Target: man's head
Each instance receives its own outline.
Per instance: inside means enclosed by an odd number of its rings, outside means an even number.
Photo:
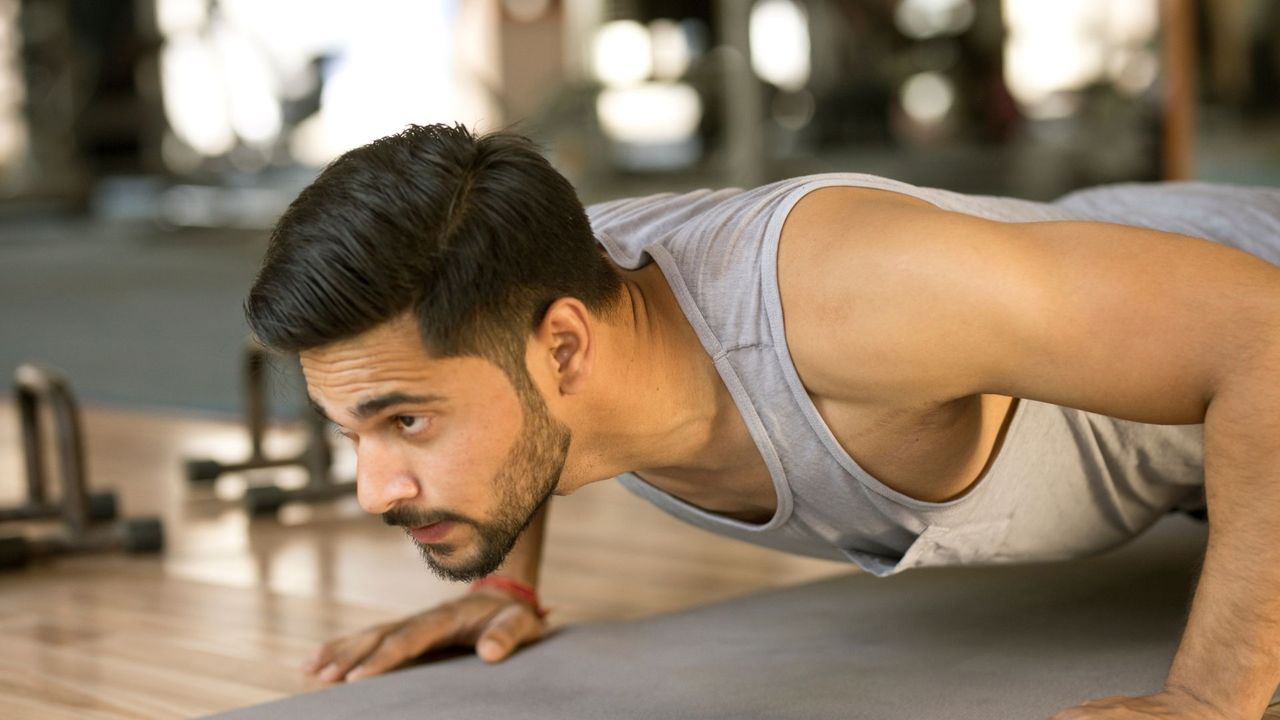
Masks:
[[[571,439],[567,428],[553,419],[525,364],[530,338],[555,314],[608,313],[620,297],[621,281],[594,241],[585,213],[570,184],[523,138],[505,132],[476,138],[462,127],[412,127],[341,156],[294,201],[275,227],[263,266],[245,305],[249,324],[259,341],[277,352],[299,352],[312,400],[356,443],[360,504],[392,524],[413,528],[439,520],[456,521],[448,535],[423,547],[424,556],[438,573],[458,580],[491,573],[558,482]]]

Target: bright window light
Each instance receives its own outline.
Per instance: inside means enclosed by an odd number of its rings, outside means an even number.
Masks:
[[[757,75],[766,81],[784,90],[794,91],[804,87],[808,83],[811,71],[810,58],[810,39],[807,14],[794,0],[760,0],[751,10],[749,22],[749,36],[751,63]]]
[[[916,122],[926,125],[934,125],[944,119],[953,106],[955,98],[955,91],[953,83],[943,75],[935,72],[921,72],[909,78],[902,88],[902,103],[904,111]]]
[[[219,53],[226,84],[229,119],[235,134],[251,145],[267,147],[276,140],[282,128],[282,114],[278,98],[279,92],[273,71],[263,54],[259,52],[244,34],[224,31],[215,34],[215,43]]]
[[[154,0],[165,43],[161,51],[162,97],[174,138],[164,152],[174,168],[194,169],[201,158],[225,155],[239,144],[268,151],[284,137],[292,157],[309,164],[322,164],[353,147],[401,130],[410,123],[458,121],[477,127],[496,120],[489,96],[480,89],[494,84],[480,81],[481,72],[492,72],[493,62],[468,62],[466,56],[483,41],[461,21],[483,4],[456,0],[362,0],[358,3],[280,0]],[[284,103],[316,91],[320,82],[320,110],[292,127],[285,127]],[[196,152],[194,158],[180,144]]]
[[[162,35],[169,36],[198,31],[206,22],[208,13],[208,0],[156,0],[155,8],[157,25]]]
[[[667,19],[658,19],[650,23],[649,30],[651,38],[653,61],[653,75],[657,80],[677,80],[687,71],[691,61],[692,51],[687,31],[677,22]]]
[[[955,35],[963,32],[971,26],[975,17],[975,10],[972,0],[900,0],[895,11],[895,23],[904,34],[917,39],[923,39],[943,35]]]
[[[0,168],[17,164],[17,160],[25,153],[27,142],[27,127],[22,115],[21,109],[25,94],[23,82],[18,68],[19,42],[17,27],[18,0],[0,0]]]
[[[648,79],[653,71],[653,53],[649,31],[644,25],[632,20],[622,20],[605,23],[596,33],[593,43],[593,63],[596,75],[601,82],[610,87],[620,87],[640,83]]]
[[[637,144],[664,144],[682,142],[694,136],[702,116],[703,109],[700,97],[692,87],[683,83],[652,82],[625,88],[611,88],[603,90],[597,98],[597,112],[603,130],[608,137],[616,141]]]
[[[408,123],[428,123],[454,120],[456,110],[453,77],[453,46],[450,19],[442,3],[423,3],[412,0],[384,0],[373,4],[383,6],[387,12],[370,14],[351,29],[345,54],[332,68],[321,97],[324,131],[319,137],[325,147],[318,155],[333,155],[403,129]],[[388,16],[397,18],[392,24],[385,21]]]
[[[218,156],[230,151],[236,142],[228,115],[223,80],[215,54],[210,46],[195,35],[187,35],[172,40],[161,49],[160,66],[164,109],[174,133],[188,145],[204,156]]]
[[[1055,117],[1071,111],[1072,105],[1054,97],[1060,93],[1078,89],[1108,77],[1121,91],[1133,94],[1150,85],[1155,75],[1154,56],[1145,48],[1155,36],[1158,23],[1158,0],[1076,0],[1072,2],[1045,2],[1041,0],[1003,0],[1003,9],[1009,35],[1004,49],[1005,81],[1014,97],[1032,117]]]

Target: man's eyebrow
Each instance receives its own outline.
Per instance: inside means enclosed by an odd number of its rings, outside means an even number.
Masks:
[[[399,392],[393,392],[363,400],[350,410],[352,415],[359,419],[366,419],[379,413],[389,407],[404,404],[430,404],[444,402],[444,397],[436,394],[418,395]],[[308,395],[308,401],[313,410],[326,420],[336,425],[340,424],[330,418],[323,408],[315,399]]]
[[[441,396],[433,394],[417,395],[398,392],[392,392],[382,395],[373,397],[362,401],[351,409],[351,414],[359,419],[366,419],[379,413],[389,407],[405,404],[429,404],[441,402],[445,399]]]

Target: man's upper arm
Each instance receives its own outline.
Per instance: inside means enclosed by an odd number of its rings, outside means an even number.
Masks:
[[[1280,341],[1280,269],[1248,254],[1201,239],[1114,224],[1081,221],[1002,223],[951,212],[884,192],[832,187],[812,193],[795,206],[782,231],[778,267],[787,337],[798,372],[811,393],[848,402],[932,402],[985,393],[1029,398],[1137,421],[1170,424],[1200,422],[1220,377]]]

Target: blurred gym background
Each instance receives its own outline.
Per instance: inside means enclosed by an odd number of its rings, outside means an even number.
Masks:
[[[245,331],[238,308],[274,218],[323,165],[345,150],[413,123],[458,121],[481,130],[514,127],[538,140],[588,202],[616,196],[709,186],[750,185],[823,170],[866,172],[957,191],[1049,199],[1084,185],[1168,178],[1280,185],[1280,4],[1264,0],[473,0],[0,0],[0,371],[34,359],[62,368],[91,402],[226,413],[238,411],[238,358]]]
[[[302,418],[302,386],[293,363],[247,355],[241,307],[276,217],[325,164],[346,150],[414,123],[461,122],[479,130],[513,128],[535,138],[588,203],[619,196],[764,182],[822,171],[864,172],[962,192],[1048,200],[1084,185],[1193,179],[1280,187],[1280,2],[1254,0],[0,0],[0,634],[1,716],[9,717],[188,717],[301,692],[300,659],[326,638],[424,609],[460,591],[428,574],[401,533],[362,513],[352,498],[353,455],[314,424],[270,421]],[[848,566],[794,557],[708,535],[674,521],[608,482],[558,500],[550,520],[541,591],[558,624],[637,617],[848,571]]]

